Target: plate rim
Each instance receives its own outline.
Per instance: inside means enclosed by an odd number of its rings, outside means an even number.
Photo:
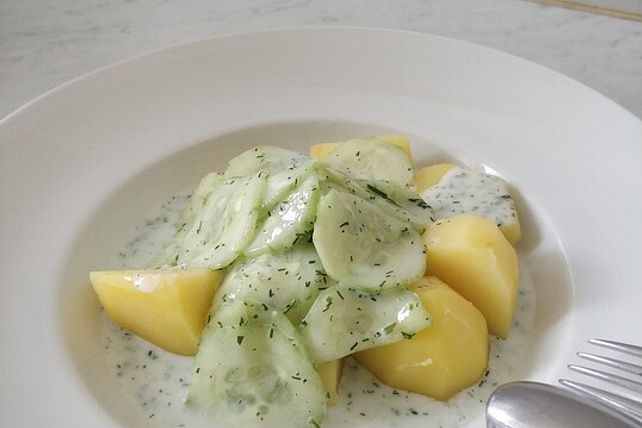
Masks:
[[[214,42],[223,42],[228,39],[247,37],[253,37],[278,33],[317,31],[378,32],[404,34],[410,36],[432,38],[465,45],[497,54],[505,55],[524,64],[553,74],[566,80],[569,84],[577,85],[610,103],[634,119],[642,126],[642,118],[640,118],[605,94],[566,74],[521,56],[479,43],[448,36],[425,32],[384,27],[350,26],[310,25],[312,26],[286,26],[248,31],[227,32],[211,37],[197,39],[184,43],[170,44],[164,47],[143,52],[102,66],[81,74],[55,86],[27,101],[0,119],[0,129],[20,115],[24,113],[37,104],[56,94],[65,90],[69,87],[89,79],[98,77],[117,68],[143,61],[152,56],[170,54],[172,51]]]

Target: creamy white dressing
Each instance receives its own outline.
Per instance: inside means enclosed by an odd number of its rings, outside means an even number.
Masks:
[[[529,351],[535,311],[535,295],[531,283],[522,279],[512,328],[506,341],[494,338],[490,339],[489,367],[488,374],[477,384],[461,392],[446,403],[439,402],[423,396],[391,388],[379,381],[349,357],[345,366],[338,404],[328,410],[323,426],[332,427],[408,427],[420,425],[440,427],[453,427],[468,423],[481,417],[487,398],[497,385],[517,378],[523,373],[522,362]],[[123,399],[136,403],[140,411],[140,419],[147,426],[176,427],[195,427],[216,426],[216,421],[202,419],[188,411],[184,405],[189,383],[192,359],[167,352],[119,328],[103,314],[102,325],[105,357],[110,365],[106,375],[118,377]],[[150,214],[149,219],[136,228],[131,239],[120,253],[122,267],[144,267],[171,237],[184,208],[190,199],[188,195],[179,195],[172,198]]]
[[[436,218],[446,218],[465,213],[486,217],[494,222],[499,226],[513,224],[517,218],[514,201],[509,194],[506,183],[499,177],[467,169],[457,167],[448,171],[437,184],[425,190],[421,196],[433,209]]]

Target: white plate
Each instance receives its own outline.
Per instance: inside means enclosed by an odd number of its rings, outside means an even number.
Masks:
[[[87,281],[87,271],[117,265],[116,251],[149,210],[208,171],[219,168],[236,152],[258,142],[305,149],[312,143],[380,132],[400,132],[412,136],[418,162],[434,161],[453,153],[460,161],[487,164],[509,180],[515,189],[523,216],[524,239],[519,248],[525,279],[536,288],[537,308],[530,358],[523,361],[514,376],[553,382],[566,373],[565,365],[592,335],[642,343],[642,274],[640,258],[642,207],[642,125],[638,119],[597,93],[565,77],[526,61],[475,45],[423,34],[359,29],[298,29],[231,36],[172,48],[97,71],[46,94],[0,122],[0,241],[1,245],[0,320],[2,347],[0,354],[0,424],[4,426],[111,426],[136,419],[129,405],[110,381],[99,338],[98,306]],[[387,415],[376,418],[386,427]]]

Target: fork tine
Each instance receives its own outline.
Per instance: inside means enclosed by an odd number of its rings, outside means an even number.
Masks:
[[[590,361],[599,363],[615,368],[637,375],[642,376],[642,366],[634,364],[611,358],[601,356],[589,353],[579,352],[576,354],[580,357]]]
[[[624,343],[607,340],[594,338],[589,340],[589,342],[595,345],[610,349],[616,350],[622,352],[632,355],[642,357],[642,346],[633,345]]]
[[[620,376],[603,371],[586,367],[573,364],[569,364],[567,367],[572,370],[616,385],[637,392],[642,393],[642,383]]]
[[[559,382],[563,385],[581,394],[585,394],[602,403],[609,405],[618,409],[638,423],[642,424],[642,402],[626,398],[616,394],[584,384],[564,379],[560,379]]]

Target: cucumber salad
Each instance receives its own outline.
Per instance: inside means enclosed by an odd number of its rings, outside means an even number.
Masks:
[[[267,146],[255,147],[231,160],[224,174],[211,173],[201,181],[175,237],[156,262],[158,266],[225,268],[227,272],[218,290],[194,362],[187,405],[213,413],[226,426],[321,426],[328,398],[314,364],[339,359],[358,351],[410,337],[431,323],[416,295],[404,287],[424,275],[426,259],[421,234],[432,217],[432,210],[411,189],[414,167],[402,149],[373,138],[344,144],[323,162],[285,149]]]
[[[225,427],[321,427],[328,406],[334,402],[344,358],[351,355],[385,383],[400,389],[423,393],[411,385],[420,374],[408,370],[410,381],[378,375],[378,367],[394,355],[400,359],[389,364],[407,370],[432,364],[431,357],[412,364],[403,354],[414,354],[423,342],[438,348],[440,342],[460,333],[455,324],[462,323],[461,332],[474,331],[478,364],[469,379],[455,380],[457,391],[477,381],[486,370],[488,357],[488,332],[485,317],[493,328],[493,315],[484,313],[486,295],[466,295],[465,287],[455,293],[445,285],[450,271],[435,254],[437,274],[427,273],[431,248],[439,252],[447,236],[462,237],[466,229],[479,230],[475,219],[451,220],[444,208],[436,215],[431,206],[454,205],[456,192],[441,192],[432,170],[419,177],[408,149],[389,137],[372,137],[314,146],[311,156],[272,146],[256,146],[231,159],[225,171],[208,173],[194,190],[171,239],[144,271],[122,271],[127,285],[102,272],[92,272],[92,282],[105,311],[119,325],[177,354],[194,355],[185,406]],[[169,323],[161,329],[186,337],[179,346],[173,337],[158,340],[152,323]],[[514,204],[502,189],[495,192],[503,210],[514,213]],[[517,288],[516,277],[509,280],[513,300],[505,304],[509,324]],[[482,226],[504,239],[495,222],[481,218]],[[476,313],[444,321],[455,308]],[[456,390],[428,395],[446,400]],[[184,281],[175,291],[167,291],[172,281]],[[428,303],[432,298],[442,299],[444,307]],[[468,300],[482,302],[479,313]],[[177,279],[181,272],[190,272],[189,278]],[[393,347],[412,342],[408,350]],[[489,332],[505,338],[504,330]],[[452,349],[451,353],[462,353],[462,348]],[[148,311],[157,318],[145,318]]]

